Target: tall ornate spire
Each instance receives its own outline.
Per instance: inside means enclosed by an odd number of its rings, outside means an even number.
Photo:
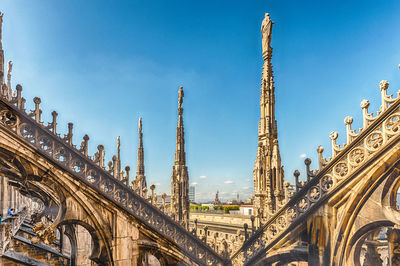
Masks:
[[[2,29],[3,17],[3,13],[0,12],[0,89],[4,83],[5,77],[5,72],[4,57],[4,53],[2,45]]]
[[[184,132],[183,119],[182,114],[183,116],[183,110],[182,106],[184,94],[183,89],[181,86],[178,93],[179,97],[178,104],[178,118],[177,133],[176,146],[175,161],[175,165],[185,165],[186,159],[185,160],[184,139]]]
[[[178,119],[176,141],[176,148],[175,157],[171,180],[171,213],[174,218],[179,222],[187,229],[189,225],[189,181],[188,172],[186,164],[185,153],[184,145],[185,145],[184,137],[183,114],[183,110],[182,106],[184,94],[182,86],[180,87],[178,95],[179,95],[178,104]]]
[[[137,183],[142,191],[145,188],[147,188],[147,184],[145,176],[144,159],[143,137],[142,128],[142,118],[139,118],[138,125],[139,144],[138,148],[137,163],[136,180],[141,181]]]
[[[261,26],[263,58],[264,62],[262,76],[261,88],[260,107],[261,111],[260,116],[257,154],[253,173],[254,175],[254,203],[255,213],[259,213],[262,218],[266,218],[274,213],[281,203],[283,199],[283,178],[284,174],[279,151],[277,127],[277,123],[275,119],[275,94],[274,79],[271,61],[272,54],[271,37],[273,23],[270,18],[267,12]]]

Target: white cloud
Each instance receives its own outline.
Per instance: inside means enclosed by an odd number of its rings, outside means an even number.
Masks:
[[[244,190],[246,190],[250,189],[250,187],[243,187]]]
[[[200,176],[200,179],[206,179],[207,177],[203,175],[204,176]]]
[[[193,186],[195,186],[199,183],[195,182],[192,182],[191,185]]]
[[[234,182],[230,180],[227,180],[223,182],[226,184],[233,184]]]
[[[158,183],[155,183],[156,186],[160,186],[162,184]]]
[[[307,155],[304,153],[302,153],[302,155],[301,153],[299,157],[302,158],[306,158]]]

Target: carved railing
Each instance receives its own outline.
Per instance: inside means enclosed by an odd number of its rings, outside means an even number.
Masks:
[[[116,178],[116,173],[114,157],[114,171],[109,162],[110,169],[107,171],[104,166],[104,147],[99,144],[99,152],[92,158],[87,155],[89,138],[86,134],[79,150],[72,143],[72,123],[69,124],[69,132],[62,138],[56,132],[56,121],[57,113],[53,111],[53,122],[45,127],[41,121],[40,98],[34,98],[35,109],[27,114],[24,107],[25,101],[21,94],[22,87],[17,85],[15,97],[9,97],[10,93],[2,93],[0,101],[0,126],[13,134],[36,149],[38,153],[68,172],[76,178],[97,190],[103,196],[127,211],[137,219],[159,234],[175,243],[187,257],[200,265],[223,265],[228,263],[203,242],[165,214],[133,191],[122,178]]]
[[[21,225],[24,221],[27,216],[27,210],[23,210],[21,211],[15,215],[7,217],[0,223],[0,255],[4,254],[8,247],[12,237],[17,233]]]
[[[363,111],[363,128],[357,133],[350,128],[353,121],[352,117],[345,117],[347,136],[347,143],[341,147],[335,143],[339,133],[333,131],[330,135],[332,142],[332,158],[328,160],[324,159],[322,155],[323,148],[318,147],[320,171],[311,171],[309,167],[312,160],[306,159],[307,171],[307,182],[298,182],[299,172],[295,170],[297,193],[262,226],[250,238],[246,240],[241,248],[233,254],[232,261],[234,265],[253,265],[256,260],[262,256],[280,239],[296,226],[305,221],[307,216],[314,211],[345,181],[356,175],[363,167],[376,158],[390,145],[400,138],[400,97],[395,98],[387,95],[388,82],[383,80],[380,84],[382,104],[376,116],[368,113],[369,102],[365,99],[360,103]]]

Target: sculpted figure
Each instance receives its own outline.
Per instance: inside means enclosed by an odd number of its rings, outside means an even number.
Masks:
[[[11,76],[12,68],[13,64],[12,61],[8,61],[8,65],[7,80],[7,88],[8,86],[7,94],[7,98],[8,100],[12,100],[12,96],[11,81]]]
[[[183,89],[181,86],[178,93],[179,98],[178,102],[179,108],[181,108],[183,101],[184,94]]]
[[[13,64],[12,61],[8,61],[8,75],[11,75],[12,69]]]
[[[270,49],[271,35],[272,30],[272,26],[273,22],[270,20],[269,13],[266,13],[263,21],[261,26],[262,38],[262,43],[263,53],[264,53]]]

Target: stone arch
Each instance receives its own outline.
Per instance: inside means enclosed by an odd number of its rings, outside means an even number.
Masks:
[[[382,196],[390,185],[399,177],[398,170],[400,165],[399,154],[398,148],[378,160],[368,167],[368,169],[358,175],[357,179],[351,180],[345,186],[351,187],[348,193],[349,197],[341,212],[345,213],[334,230],[335,232],[333,241],[334,245],[331,264],[336,265],[353,264],[355,252],[354,246],[359,239],[364,231],[370,231],[367,229],[373,227],[377,228],[386,222],[393,224],[393,220],[388,218],[385,211],[382,207]],[[367,228],[363,226],[370,224]],[[374,211],[372,215],[371,207]],[[359,231],[360,227],[364,229]],[[360,235],[354,235],[358,232]]]
[[[279,252],[279,253],[268,256],[257,262],[255,265],[259,266],[264,265],[283,265],[287,264],[291,262],[298,262],[302,261],[307,262],[308,260],[308,251],[304,250],[286,250],[288,251]]]
[[[77,185],[70,173],[65,172],[62,168],[49,161],[45,158],[40,158],[34,151],[29,148],[22,148],[16,143],[11,143],[11,146],[0,142],[0,166],[4,166],[0,170],[4,174],[9,175],[22,184],[36,196],[41,200],[45,194],[47,199],[52,198],[60,207],[56,220],[51,226],[54,231],[60,223],[64,222],[64,216],[71,213],[66,205],[68,201],[73,203],[78,209],[87,214],[85,215],[90,222],[77,219],[76,215],[68,215],[67,220],[75,221],[84,227],[90,232],[95,232],[100,248],[96,249],[92,254],[93,259],[104,265],[113,265],[111,248],[110,233],[107,233],[107,229],[102,226],[104,222],[101,218],[101,214],[98,213],[100,208],[85,201],[80,195],[84,195],[74,192],[72,185]],[[81,187],[82,183],[77,186]]]
[[[390,221],[385,220],[381,221],[377,221],[366,225],[359,229],[352,237],[350,241],[350,245],[351,249],[349,256],[351,257],[346,260],[352,262],[351,265],[357,266],[361,266],[360,262],[361,250],[362,246],[368,235],[372,232],[376,232],[377,229],[386,227],[390,227],[394,226],[394,223]]]
[[[394,168],[391,175],[389,176],[385,182],[384,188],[382,190],[381,199],[383,210],[388,219],[394,222],[394,223],[398,223],[400,220],[400,211],[396,205],[397,205],[397,192],[399,191],[400,187],[400,171],[398,168]]]
[[[61,226],[65,226],[69,227],[69,229],[66,233],[66,234],[74,243],[71,247],[73,246],[73,250],[76,251],[77,245],[77,240],[75,235],[75,231],[73,228],[74,225],[78,225],[83,227],[87,230],[91,237],[93,244],[92,250],[90,255],[89,258],[95,262],[100,264],[105,262],[104,254],[101,248],[99,236],[97,234],[97,230],[87,223],[79,220],[64,220],[58,225]]]
[[[139,240],[138,243],[139,249],[140,251],[139,262],[143,259],[143,255],[147,254],[145,253],[151,254],[157,258],[161,265],[161,266],[168,265],[173,265],[181,263],[190,265],[191,263],[186,258],[179,256],[176,252],[161,245],[156,242],[151,241],[147,240]]]
[[[77,241],[74,229],[71,225],[67,224],[65,225],[64,226],[64,235],[69,239],[71,247],[71,254],[70,259],[71,265],[76,265],[76,259],[77,245]],[[61,229],[61,226],[60,227]]]

